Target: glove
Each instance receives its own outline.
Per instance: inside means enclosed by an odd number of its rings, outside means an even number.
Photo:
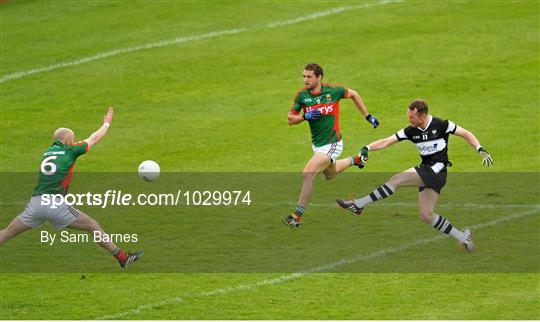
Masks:
[[[374,128],[377,128],[379,124],[379,123],[378,119],[370,114],[368,114],[365,118],[368,122],[372,124]]]
[[[360,169],[364,168],[367,162],[368,158],[368,150],[366,146],[363,146],[361,150],[359,156],[360,161],[358,165],[358,166]]]
[[[483,158],[482,165],[490,167],[488,166],[490,166],[494,164],[492,156],[486,150],[481,147],[479,147],[478,150],[479,155]]]
[[[316,120],[320,118],[321,116],[321,111],[317,109],[316,109],[308,112],[304,113],[303,118],[308,121]]]

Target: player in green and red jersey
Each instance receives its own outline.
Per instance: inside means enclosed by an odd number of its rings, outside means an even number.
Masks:
[[[362,166],[362,162],[358,156],[337,160],[343,149],[343,143],[339,128],[339,104],[341,99],[351,98],[366,120],[376,128],[379,124],[378,120],[369,113],[361,97],[356,91],[337,85],[322,84],[322,79],[325,73],[320,65],[313,63],[305,66],[303,73],[304,87],[300,89],[294,99],[293,106],[288,115],[288,124],[293,125],[308,121],[310,128],[314,155],[308,162],[303,171],[303,180],[302,189],[294,213],[283,218],[284,222],[292,228],[298,228],[313,191],[313,179],[322,171],[328,181],[353,164]]]
[[[32,194],[30,201],[24,211],[11,222],[4,230],[0,231],[0,245],[24,231],[41,226],[45,221],[49,221],[55,228],[60,229],[69,228],[88,231],[93,235],[97,231],[103,237],[105,233],[99,223],[81,211],[61,202],[61,196],[67,193],[76,161],[78,157],[88,152],[90,148],[100,142],[107,132],[113,118],[113,109],[111,106],[104,118],[104,124],[88,138],[79,142],[74,142],[74,132],[67,128],[58,128],[53,135],[54,142],[43,154],[38,182]],[[113,243],[109,241],[100,241],[99,245],[112,253],[123,269],[141,256],[143,252],[127,253],[120,249]],[[53,207],[51,202],[43,202],[50,199],[57,198],[59,205]]]

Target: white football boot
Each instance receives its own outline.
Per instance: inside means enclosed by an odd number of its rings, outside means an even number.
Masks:
[[[472,236],[470,230],[466,229],[465,231],[464,229],[464,239],[461,243],[465,249],[469,252],[474,252],[475,248],[475,246],[472,240]]]

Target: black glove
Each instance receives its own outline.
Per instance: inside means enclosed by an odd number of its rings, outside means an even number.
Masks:
[[[490,166],[494,164],[491,154],[481,147],[479,147],[478,150],[479,155],[483,158],[482,165],[490,167],[488,166]]]
[[[366,146],[363,146],[361,150],[359,156],[360,162],[358,165],[359,168],[364,168],[367,162],[368,158],[368,150]]]

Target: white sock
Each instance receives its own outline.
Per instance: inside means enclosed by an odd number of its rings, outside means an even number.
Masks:
[[[354,202],[357,207],[362,208],[366,205],[372,202],[374,202],[373,201],[369,195],[368,195],[356,200],[355,198]]]
[[[372,202],[380,200],[388,197],[394,194],[395,190],[388,183],[382,185],[374,190],[374,191],[360,199],[355,199],[354,202],[357,207],[362,208],[366,205]]]
[[[461,242],[462,241],[464,241],[465,237],[464,233],[458,229],[452,226],[452,225],[449,220],[448,221],[445,217],[435,214],[434,215],[433,220],[431,224],[434,228],[442,232],[451,236],[457,240]]]

